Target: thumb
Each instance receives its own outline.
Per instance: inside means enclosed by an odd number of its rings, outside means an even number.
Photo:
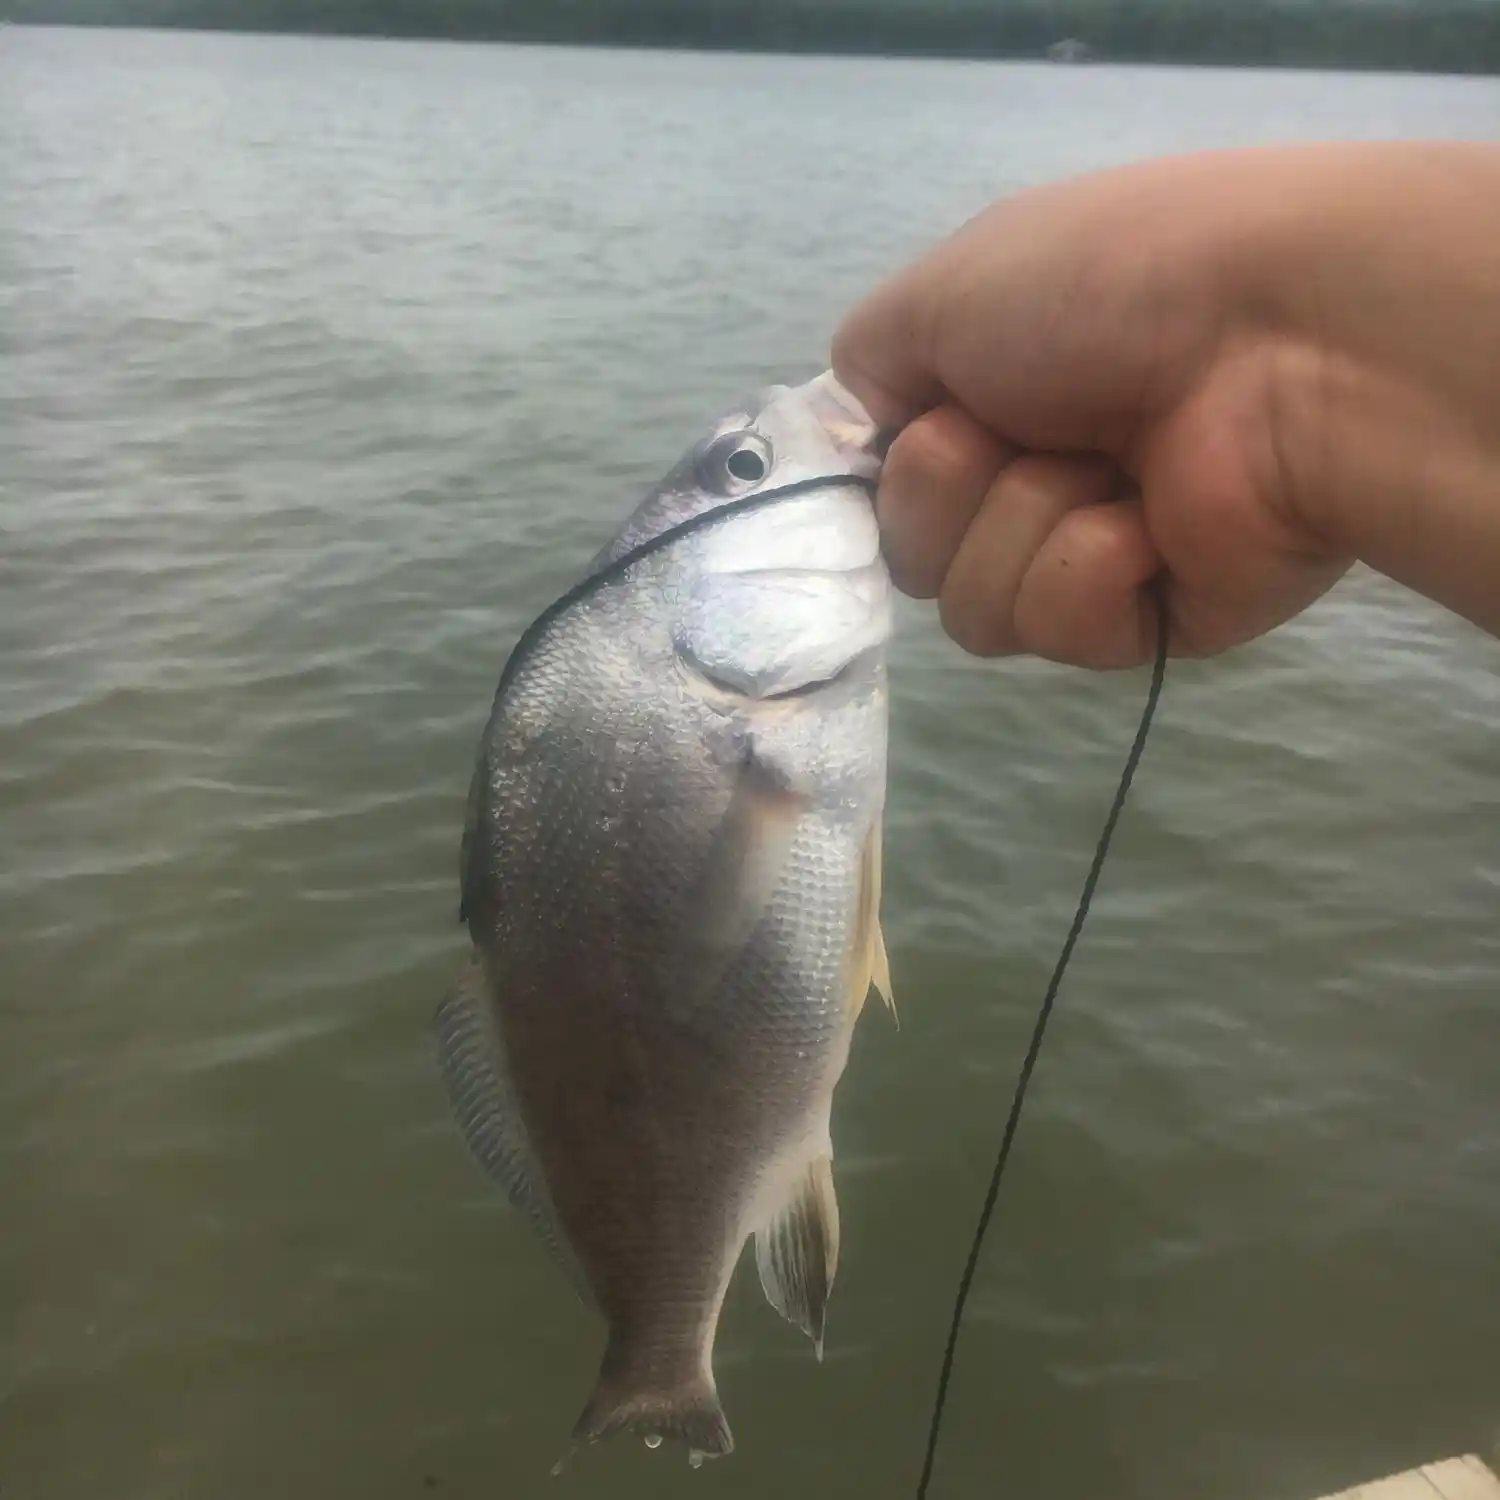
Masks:
[[[833,372],[882,425],[897,427],[943,400],[951,401],[1017,448],[1055,452],[1100,452],[1124,461],[1141,431],[1182,397],[1225,326],[1219,277],[1189,216],[1157,202],[1175,180],[1170,172],[1125,168],[1026,190],[990,206],[941,243],[875,289],[849,312],[833,336]]]
[[[945,391],[935,363],[933,276],[927,266],[941,251],[937,251],[876,287],[846,315],[833,336],[830,365],[837,380],[860,400],[880,428],[894,432],[925,411],[941,403]]]

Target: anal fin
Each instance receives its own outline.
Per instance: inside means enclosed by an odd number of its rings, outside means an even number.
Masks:
[[[477,952],[471,955],[453,988],[437,1009],[436,1022],[439,1064],[453,1114],[471,1155],[528,1221],[587,1301],[588,1295],[582,1277],[559,1231],[544,1181],[533,1152],[506,1062],[504,1046],[482,959]]]
[[[848,956],[848,1004],[856,1015],[862,1007],[872,986],[877,990],[899,1027],[879,911],[882,887],[882,858],[883,824],[878,819],[871,828],[861,852],[858,889],[856,894],[855,915]]]
[[[875,934],[875,960],[872,971],[871,981],[890,1013],[893,1021],[899,1029],[899,1016],[893,993],[888,961],[882,929],[877,923]]]
[[[837,1270],[840,1237],[838,1207],[833,1181],[831,1156],[825,1151],[807,1161],[795,1177],[790,1193],[776,1214],[756,1231],[756,1261],[764,1294],[774,1308],[813,1339],[818,1358],[822,1358],[827,1305]]]

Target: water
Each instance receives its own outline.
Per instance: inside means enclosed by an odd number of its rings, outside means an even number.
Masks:
[[[887,927],[904,1029],[869,1011],[836,1115],[846,1250],[823,1367],[741,1277],[726,1314],[719,1373],[741,1451],[695,1476],[677,1452],[621,1443],[548,1480],[597,1359],[597,1329],[460,1151],[430,1062],[429,1017],[460,956],[455,860],[471,755],[507,647],[707,416],[767,379],[814,373],[840,309],[877,275],[1006,188],[1099,163],[1182,146],[1303,135],[1500,134],[1495,81],[821,61],[11,30],[0,34],[0,341],[0,1494],[7,1500],[546,1495],[905,1496],[914,1478],[948,1303],[1023,1042],[1136,720],[1145,681],[965,660],[910,606],[896,651]],[[1367,576],[1273,639],[1211,665],[1179,666],[1042,1065],[964,1341],[936,1495],[1289,1500],[1500,1437],[1500,1027],[1498,646]]]

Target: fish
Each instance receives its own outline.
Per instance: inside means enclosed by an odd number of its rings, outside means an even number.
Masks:
[[[528,1221],[605,1328],[600,1370],[558,1468],[581,1447],[620,1432],[685,1446],[694,1466],[735,1446],[712,1366],[723,1298],[749,1239],[767,1301],[822,1352],[840,1245],[830,1114],[857,1018],[873,991],[895,1008],[880,917],[892,595],[871,497],[881,464],[876,425],[829,371],[805,384],[772,386],[706,428],[566,591],[523,631],[504,665],[474,766],[460,854],[461,909],[470,949],[436,1016],[438,1063],[468,1151]]]

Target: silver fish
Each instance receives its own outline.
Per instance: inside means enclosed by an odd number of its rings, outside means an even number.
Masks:
[[[891,1001],[879,912],[887,718],[885,663],[892,600],[869,493],[879,467],[873,423],[829,373],[801,387],[774,387],[716,424],[633,514],[576,585],[527,629],[507,662],[480,748],[462,847],[462,913],[473,943],[464,973],[437,1013],[441,1066],[470,1151],[524,1213],[608,1326],[601,1371],[567,1450],[620,1431],[683,1442],[695,1464],[734,1447],[711,1367],[716,1325],[733,1270],[750,1235],[767,1300],[813,1339],[819,1356],[840,1247],[829,1116],[857,1017],[872,986]]]

